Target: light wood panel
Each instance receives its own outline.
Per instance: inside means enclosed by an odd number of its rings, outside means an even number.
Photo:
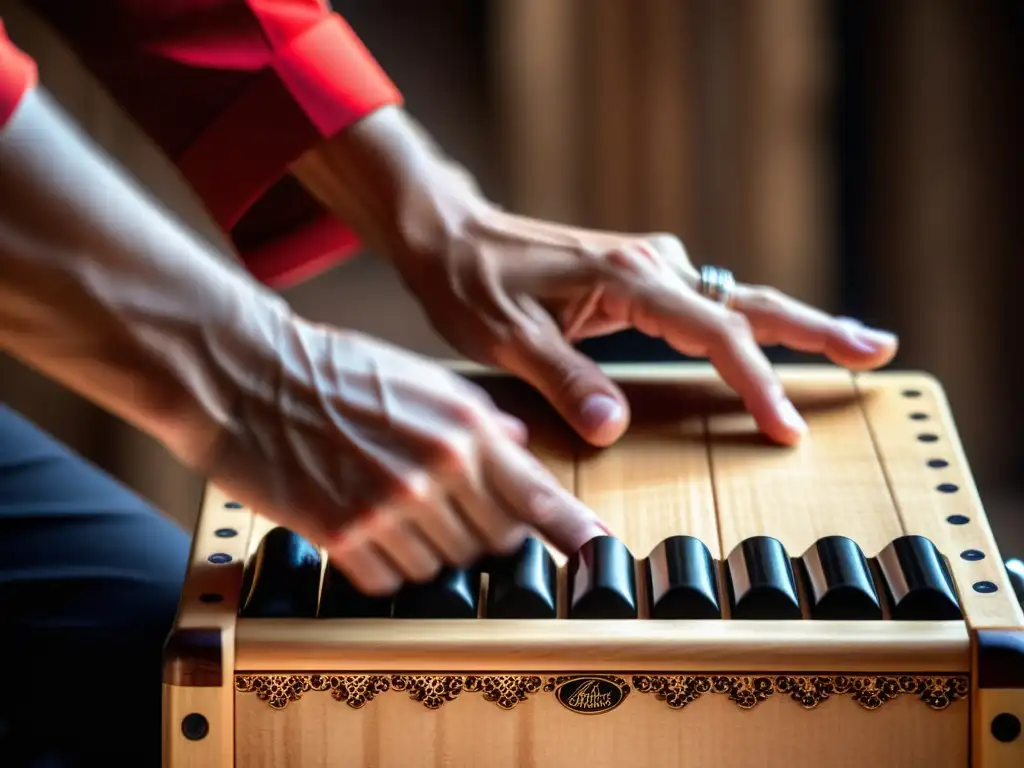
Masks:
[[[583,452],[577,466],[577,495],[586,504],[595,510],[638,559],[646,557],[660,542],[671,536],[684,534],[699,538],[717,559],[721,555],[715,512],[715,500],[709,471],[705,418],[697,411],[677,417],[670,416],[661,424],[635,424],[619,442],[606,450]]]
[[[715,484],[723,549],[729,551],[747,537],[765,535],[780,539],[792,556],[800,556],[820,537],[843,534],[857,542],[869,558],[904,532],[888,488],[850,374],[844,371],[823,369],[816,377],[784,375],[786,390],[809,424],[809,436],[796,448],[768,446],[758,432],[751,417],[744,413],[710,415],[711,469]]]
[[[654,695],[634,688],[617,709],[601,715],[579,715],[558,704],[551,693],[537,692],[507,712],[478,693],[465,692],[431,710],[402,691],[387,690],[358,710],[332,698],[329,692],[313,692],[277,711],[251,693],[236,694],[236,708],[246,738],[238,740],[237,768],[310,768],[314,766],[363,765],[375,768],[521,768],[564,768],[572,765],[665,768],[694,765],[733,768],[756,766],[825,766],[829,768],[896,767],[926,765],[935,768],[964,768],[968,763],[969,708],[964,700],[942,711],[933,711],[910,695],[885,703],[881,711],[868,711],[842,695],[808,711],[784,695],[774,694],[751,709],[742,709],[725,695],[706,693],[679,710]]]
[[[976,629],[1024,626],[1024,615],[1014,595],[959,438],[951,410],[941,387],[933,378],[924,375],[882,373],[859,375],[857,384],[887,480],[907,534],[927,536],[948,559],[969,624]],[[997,586],[996,592],[977,592],[971,585],[986,581]],[[967,559],[962,555],[969,550],[981,554],[982,560]]]

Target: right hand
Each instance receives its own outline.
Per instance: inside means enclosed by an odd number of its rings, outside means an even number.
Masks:
[[[362,335],[314,325],[293,316],[283,323],[274,345],[277,370],[261,386],[253,385],[240,403],[234,425],[223,433],[205,471],[224,490],[265,516],[325,548],[330,559],[363,593],[390,594],[405,581],[427,582],[445,565],[464,565],[485,554],[513,552],[533,530],[569,554],[593,537],[609,533],[593,512],[568,492],[524,446],[525,426],[500,411],[483,390],[432,361]]]

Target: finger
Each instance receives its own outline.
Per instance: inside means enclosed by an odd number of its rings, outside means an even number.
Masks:
[[[483,495],[476,489],[463,488],[453,495],[454,507],[462,516],[463,520],[489,554],[507,554],[515,551],[526,537],[526,533],[514,512],[488,494]]]
[[[585,543],[596,536],[611,535],[611,531],[600,520],[597,515],[561,486],[549,471],[529,453],[506,441],[494,445],[488,457],[487,474],[496,497],[524,523],[537,531],[554,546],[567,555],[572,555]]]
[[[425,540],[415,526],[409,524],[403,515],[391,510],[384,509],[375,511],[362,523],[366,535],[390,561],[400,574],[409,580],[422,583],[432,580],[440,571],[441,561],[437,554]]]
[[[447,498],[432,505],[429,510],[421,510],[408,522],[418,528],[421,534],[441,555],[447,564],[461,566],[470,563],[480,555],[483,548],[482,543],[463,518],[456,501],[452,498]]]
[[[629,416],[628,403],[622,391],[602,372],[597,364],[569,344],[544,310],[531,302],[526,308],[527,315],[516,321],[530,327],[518,333],[514,342],[502,350],[499,362],[504,368],[536,388],[581,436],[592,444],[602,446],[609,445],[619,438],[628,426]]]
[[[344,574],[354,587],[364,594],[371,596],[387,596],[397,591],[402,583],[403,579],[384,557],[379,554],[371,542],[359,534],[355,534],[338,543],[331,546],[327,551],[329,562]]]
[[[481,386],[465,379],[455,378],[459,385],[469,398],[475,400],[483,406],[484,411],[495,414],[506,434],[517,443],[525,444],[528,438],[528,429],[525,423],[516,417],[501,410],[490,394]]]
[[[684,354],[707,356],[725,381],[740,396],[761,430],[771,439],[784,444],[794,444],[807,432],[807,426],[787,397],[775,372],[756,341],[750,323],[745,316],[695,294],[658,286],[641,286],[636,291],[635,300],[639,307],[635,325],[649,333],[660,335],[672,346]]]
[[[517,444],[524,445],[528,442],[528,429],[525,423],[516,417],[501,411],[497,411],[497,418],[501,425],[506,435]]]
[[[898,349],[898,338],[892,334],[865,327],[854,319],[833,317],[768,287],[737,286],[733,307],[749,318],[759,342],[763,344],[780,344],[799,351],[825,355],[834,362],[845,367],[861,370],[877,368],[891,361]]]
[[[754,337],[749,322],[739,313],[725,312],[723,318],[718,321],[709,341],[708,357],[725,382],[736,391],[764,434],[777,442],[789,445],[797,443],[807,431],[807,425],[785,393],[776,373]]]

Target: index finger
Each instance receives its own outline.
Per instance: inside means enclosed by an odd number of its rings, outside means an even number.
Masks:
[[[613,535],[611,531],[594,512],[560,484],[554,476],[526,449],[505,439],[493,442],[487,474],[492,493],[498,496],[504,509],[538,532],[554,546],[568,556],[573,554],[588,541],[598,536]]]

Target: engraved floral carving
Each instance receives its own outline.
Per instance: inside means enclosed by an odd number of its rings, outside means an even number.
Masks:
[[[239,675],[235,677],[235,690],[245,693],[255,693],[258,699],[267,702],[273,709],[284,709],[288,704],[302,698],[302,694],[310,691],[329,692],[335,700],[346,703],[354,709],[359,709],[378,695],[388,690],[390,685],[387,677],[378,675],[333,675],[313,674],[309,675]]]
[[[806,709],[812,709],[834,696],[848,696],[865,709],[874,710],[899,696],[913,695],[931,709],[940,710],[969,695],[968,678],[959,676],[720,676],[656,675],[652,676],[634,676],[633,683],[638,691],[651,694],[674,709],[681,709],[707,693],[723,694],[743,709],[750,709],[774,694],[786,696]]]
[[[298,701],[304,692],[311,690],[309,676],[301,675],[241,675],[235,677],[235,686],[237,691],[247,693],[254,693],[259,700],[267,702],[273,709],[283,709],[291,702]]]
[[[391,686],[398,691],[407,691],[413,700],[421,703],[429,709],[438,709],[446,702],[455,700],[465,688],[464,678],[460,676],[418,676],[396,675],[391,677]]]
[[[498,676],[470,676],[465,678],[464,685],[466,692],[480,692],[486,701],[495,703],[502,709],[509,710],[526,700],[528,696],[540,690],[542,682],[540,677],[535,676],[502,675]]]

